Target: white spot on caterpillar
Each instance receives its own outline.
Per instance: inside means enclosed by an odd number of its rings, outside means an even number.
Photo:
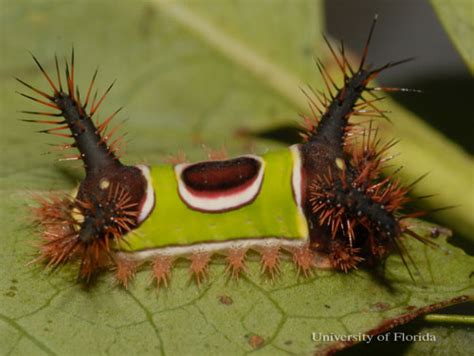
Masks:
[[[292,155],[293,162],[291,182],[292,186],[293,196],[298,208],[299,229],[302,235],[308,236],[308,222],[305,216],[302,205],[303,196],[303,185],[302,164],[300,149],[300,145],[296,144],[289,147],[290,151]]]
[[[336,158],[335,161],[337,167],[341,170],[345,170],[346,167],[345,164],[344,160],[341,158]]]
[[[108,188],[110,185],[110,181],[108,179],[104,178],[102,180],[101,178],[99,185],[100,189],[104,190]]]
[[[151,213],[154,207],[155,203],[155,196],[151,180],[150,169],[147,165],[137,165],[136,167],[141,171],[144,177],[147,182],[145,197],[140,208],[140,212],[137,218],[137,222],[140,223],[146,219]]]
[[[71,214],[76,224],[74,224],[74,227],[78,229],[80,228],[80,223],[81,225],[84,221],[84,216],[81,212],[77,207],[73,208],[73,209]]]
[[[293,145],[289,147],[291,152],[293,160],[292,179],[292,185],[294,197],[298,207],[302,207],[302,185],[301,164],[301,160],[299,148],[299,145]]]

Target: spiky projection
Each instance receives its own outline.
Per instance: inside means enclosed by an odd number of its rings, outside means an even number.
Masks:
[[[81,260],[80,277],[89,280],[94,273],[110,260],[111,243],[118,241],[122,236],[137,225],[138,209],[144,195],[146,184],[141,172],[136,167],[126,166],[119,161],[117,154],[123,138],[111,139],[118,127],[108,130],[110,122],[120,110],[118,110],[96,126],[91,120],[111,89],[113,84],[98,98],[97,91],[91,100],[91,95],[97,74],[97,70],[93,75],[83,103],[74,81],[74,51],[72,51],[71,61],[65,65],[66,91],[64,90],[57,58],[55,62],[57,79],[56,84],[33,55],[34,60],[52,90],[52,95],[36,88],[19,79],[20,83],[39,95],[41,99],[22,93],[21,95],[58,112],[23,111],[24,113],[51,117],[63,117],[56,120],[24,120],[54,126],[41,132],[74,139],[72,144],[61,145],[61,149],[77,148],[80,154],[64,158],[70,160],[82,160],[87,175],[81,183],[76,197],[40,201],[40,207],[35,211],[38,222],[44,226],[43,236],[44,242],[41,248],[41,258],[47,260],[49,265],[55,267],[77,258]],[[62,133],[65,129],[70,133]]]
[[[326,38],[326,42],[343,75],[344,86],[338,87],[319,61],[318,66],[327,88],[327,94],[315,92],[307,94],[312,112],[312,116],[305,116],[306,130],[303,135],[305,142],[302,146],[304,161],[304,168],[309,183],[306,190],[306,214],[311,223],[311,242],[316,250],[328,253],[335,268],[347,271],[358,266],[362,261],[375,262],[381,260],[393,249],[402,249],[401,236],[407,234],[426,241],[413,232],[402,221],[414,214],[403,214],[402,210],[410,199],[408,195],[411,187],[405,187],[393,176],[383,177],[381,172],[388,158],[387,151],[397,142],[391,141],[382,145],[377,135],[377,130],[372,127],[372,120],[366,129],[355,127],[348,120],[353,116],[386,117],[384,112],[374,104],[382,99],[376,96],[375,91],[393,91],[398,89],[379,87],[368,87],[369,83],[385,70],[411,60],[406,59],[374,69],[365,66],[369,46],[377,18],[374,18],[358,69],[354,70],[346,59],[342,42],[339,55]],[[364,93],[372,94],[372,99],[365,98]],[[424,214],[419,211],[416,215]]]

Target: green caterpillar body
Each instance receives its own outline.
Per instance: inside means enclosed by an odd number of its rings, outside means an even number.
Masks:
[[[155,199],[154,209],[141,225],[126,236],[120,246],[120,250],[131,252],[162,248],[169,246],[178,246],[247,239],[258,239],[268,237],[278,237],[286,239],[308,240],[308,232],[306,219],[292,187],[293,171],[298,162],[297,150],[281,150],[283,151],[269,153],[261,157],[261,180],[256,182],[256,194],[240,204],[239,198],[243,195],[242,191],[234,194],[234,206],[216,211],[206,211],[193,207],[179,194],[179,183],[184,184],[175,166],[165,165],[152,167],[149,174],[152,192],[150,199]],[[223,194],[210,199],[218,200]]]

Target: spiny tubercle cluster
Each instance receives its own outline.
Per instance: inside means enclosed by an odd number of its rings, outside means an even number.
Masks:
[[[311,242],[314,249],[328,254],[334,266],[345,271],[354,268],[363,261],[376,262],[385,257],[391,249],[395,248],[401,251],[403,247],[400,238],[405,233],[425,242],[426,240],[414,233],[404,222],[406,218],[422,215],[423,211],[404,215],[402,210],[410,199],[408,195],[410,188],[402,186],[399,181],[392,176],[384,178],[381,173],[384,163],[390,159],[385,153],[397,142],[390,141],[382,145],[371,120],[368,128],[360,128],[348,122],[352,116],[386,117],[384,112],[374,104],[381,99],[375,95],[374,91],[393,91],[395,88],[369,88],[368,83],[384,70],[408,61],[391,62],[377,69],[365,69],[365,62],[375,23],[374,20],[357,72],[353,69],[345,57],[342,42],[339,56],[328,41],[326,41],[343,75],[344,83],[343,87],[338,87],[320,61],[318,66],[327,88],[327,94],[319,92],[305,93],[309,100],[312,116],[304,116],[307,131],[303,134],[305,142],[302,146],[303,164],[307,180],[305,213],[310,223]],[[363,94],[368,91],[374,99],[366,99]]]
[[[39,200],[40,207],[35,211],[38,222],[44,226],[43,235],[44,243],[41,249],[40,259],[48,261],[49,266],[55,267],[75,258],[81,259],[80,277],[88,281],[92,275],[111,259],[111,243],[117,241],[136,226],[140,205],[145,196],[146,182],[139,168],[123,165],[116,154],[122,143],[122,136],[110,141],[119,126],[107,131],[111,121],[120,110],[115,112],[100,123],[93,124],[92,119],[111,88],[113,83],[98,100],[97,91],[91,100],[91,94],[97,74],[97,70],[93,76],[83,103],[79,91],[74,82],[74,50],[69,65],[66,61],[65,73],[67,92],[63,90],[63,85],[57,57],[55,61],[57,78],[56,84],[33,55],[33,58],[52,90],[52,96],[36,88],[19,79],[17,80],[43,98],[40,99],[20,92],[21,95],[42,105],[60,112],[24,111],[24,113],[50,117],[60,117],[64,119],[46,120],[24,120],[29,122],[56,125],[40,132],[73,139],[73,143],[59,145],[61,150],[77,148],[80,154],[64,157],[68,160],[83,160],[86,176],[80,185],[76,196],[63,199]],[[70,133],[62,133],[66,129]]]

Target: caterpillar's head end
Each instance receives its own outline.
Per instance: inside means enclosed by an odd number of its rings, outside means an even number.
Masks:
[[[40,200],[40,207],[36,209],[36,219],[43,227],[43,243],[40,259],[47,260],[49,265],[56,266],[74,259],[81,259],[80,277],[88,282],[95,271],[111,260],[113,245],[124,235],[136,227],[151,211],[149,186],[146,167],[136,167],[123,165],[120,161],[117,153],[121,145],[122,137],[111,140],[118,127],[109,129],[109,124],[120,109],[115,112],[100,123],[95,124],[92,119],[101,104],[112,87],[113,82],[102,96],[91,95],[97,72],[93,76],[84,100],[74,83],[74,51],[70,63],[66,62],[65,75],[66,81],[64,89],[57,58],[55,62],[56,66],[57,82],[53,81],[37,59],[33,56],[35,62],[50,86],[51,94],[38,89],[19,79],[17,80],[42,98],[38,98],[25,94],[19,94],[57,112],[24,112],[30,114],[63,119],[45,120],[26,120],[55,126],[41,132],[74,139],[72,143],[63,148],[78,148],[79,154],[68,159],[82,160],[86,173],[85,178],[81,183],[75,197],[67,199]]]
[[[38,198],[39,207],[34,208],[34,219],[42,227],[42,242],[40,246],[40,256],[37,260],[46,261],[48,265],[54,268],[74,260],[81,260],[79,275],[80,279],[89,282],[95,273],[113,261],[114,257],[114,247],[122,241],[123,236],[129,233],[141,223],[151,212],[154,202],[154,196],[149,187],[149,179],[148,168],[144,166],[121,166],[116,169],[100,175],[86,176],[85,180],[81,183],[75,197],[64,197]]]

